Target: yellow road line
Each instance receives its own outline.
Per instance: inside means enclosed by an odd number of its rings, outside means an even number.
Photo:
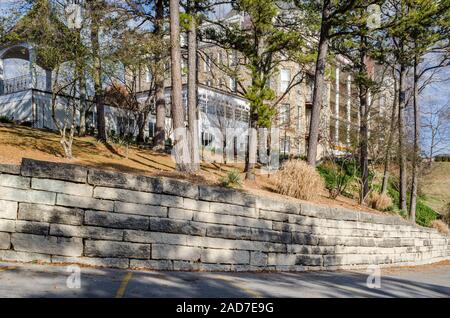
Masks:
[[[9,270],[13,270],[17,268],[18,267],[9,266],[7,267],[0,267],[0,272]]]
[[[231,278],[224,276],[214,276],[212,277],[223,281],[224,281],[228,283],[234,287],[246,293],[250,296],[254,298],[263,298],[263,295],[257,291],[251,289],[245,286],[241,285]]]
[[[115,299],[116,298],[122,298],[125,292],[127,286],[129,282],[133,275],[133,273],[132,272],[128,272],[123,279],[119,288],[117,291]]]

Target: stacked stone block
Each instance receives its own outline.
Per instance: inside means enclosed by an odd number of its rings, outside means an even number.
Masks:
[[[11,261],[58,263],[74,263],[121,268],[140,268],[160,270],[250,271],[274,270],[289,271],[355,268],[376,264],[384,266],[422,264],[450,258],[450,239],[434,230],[417,226],[395,216],[380,215],[306,203],[296,203],[259,197],[235,190],[193,184],[183,181],[113,172],[72,165],[24,159],[21,166],[0,165],[0,260]]]

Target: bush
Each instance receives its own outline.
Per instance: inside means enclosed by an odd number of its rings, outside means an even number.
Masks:
[[[447,235],[450,233],[449,227],[443,221],[439,220],[435,220],[431,222],[431,227],[435,228],[436,229],[441,233]]]
[[[324,188],[324,183],[322,178],[318,172],[312,167],[307,164],[303,161],[297,160],[291,160],[284,163],[279,171],[274,174],[274,179],[275,192],[296,198],[306,200],[310,200],[320,193],[320,190]]]
[[[381,211],[385,211],[391,208],[391,207],[393,203],[392,198],[386,194],[383,193],[381,194],[377,192],[372,192],[369,197],[368,204],[369,202],[369,206],[377,210]]]
[[[227,175],[223,177],[221,177],[220,181],[222,186],[230,188],[232,187],[236,187],[238,188],[242,187],[242,180],[240,174],[241,173],[237,170],[233,169],[233,170],[227,172]]]
[[[427,227],[431,226],[432,221],[436,220],[438,217],[438,213],[428,206],[420,199],[417,200],[416,209],[416,223],[423,226],[427,226]]]
[[[353,158],[343,158],[339,159],[331,160],[326,161],[318,167],[318,171],[325,181],[326,187],[328,190],[331,198],[335,198],[339,195],[346,194],[346,191],[351,183],[356,180],[358,172],[356,164]]]
[[[3,115],[1,115],[0,118],[0,123],[10,123],[8,124],[14,123],[13,119],[7,116]]]

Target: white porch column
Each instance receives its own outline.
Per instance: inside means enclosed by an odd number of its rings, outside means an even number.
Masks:
[[[347,145],[350,145],[350,141],[351,123],[351,101],[352,97],[351,92],[351,84],[352,78],[351,80],[351,75],[348,75],[347,80],[347,107],[346,111],[347,119],[347,124],[346,141]]]
[[[4,93],[4,63],[3,59],[0,58],[0,95]]]
[[[340,89],[339,85],[340,77],[340,71],[338,67],[336,69],[336,88],[335,107],[335,144],[338,145],[339,143],[339,111],[340,93]]]
[[[368,107],[367,122],[368,134],[368,138],[370,138],[370,121],[371,117],[370,116],[370,112],[372,104],[372,96],[370,90],[368,93]]]
[[[30,88],[33,89],[37,87],[37,78],[36,59],[36,53],[35,49],[31,46],[29,46],[29,65],[30,77],[30,81],[31,85]]]

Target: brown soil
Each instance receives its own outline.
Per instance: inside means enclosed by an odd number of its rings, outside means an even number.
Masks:
[[[195,183],[215,185],[220,183],[219,179],[232,169],[244,170],[242,164],[202,163],[200,172],[194,175],[183,174],[175,171],[175,165],[170,155],[158,153],[148,149],[132,146],[126,151],[125,147],[119,145],[99,143],[94,137],[75,138],[73,146],[74,159],[70,160],[63,157],[63,152],[59,142],[59,137],[57,133],[46,130],[36,129],[10,124],[0,124],[0,163],[17,164],[21,163],[22,158],[29,158],[48,161],[72,163],[109,170],[155,176],[164,176],[187,180]],[[299,200],[274,193],[269,175],[257,175],[256,180],[252,182],[244,181],[242,190],[267,197],[277,198],[294,202],[302,202]],[[348,208],[371,213],[383,214],[383,213],[358,204],[355,200],[341,196],[334,200],[328,197],[328,192],[324,188],[313,201],[315,203]]]

